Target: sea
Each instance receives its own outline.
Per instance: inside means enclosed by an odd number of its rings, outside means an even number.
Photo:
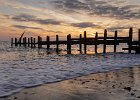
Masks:
[[[24,89],[24,88],[28,88],[37,86],[49,83],[52,83],[61,81],[73,78],[87,75],[95,73],[99,73],[108,71],[113,70],[121,69],[127,67],[135,67],[140,64],[140,54],[134,54],[136,53],[128,54],[127,51],[122,51],[122,48],[127,46],[123,44],[117,47],[117,53],[113,53],[113,46],[107,46],[107,53],[105,54],[102,53],[102,46],[101,44],[98,48],[98,54],[94,54],[94,46],[88,46],[87,50],[87,54],[80,54],[79,51],[78,45],[72,46],[72,54],[67,54],[66,49],[66,45],[60,45],[60,52],[58,55],[55,51],[55,46],[51,46],[51,50],[46,50],[44,46],[42,49],[25,47],[11,47],[11,46],[10,42],[5,41],[1,41],[0,44],[0,97],[4,97],[20,91]]]

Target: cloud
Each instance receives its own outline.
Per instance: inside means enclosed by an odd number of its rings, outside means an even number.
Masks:
[[[21,14],[16,16],[11,17],[12,20],[19,21],[28,22],[32,22],[40,24],[49,25],[60,25],[61,23],[61,22],[54,19],[41,19],[36,17],[36,16],[25,14]]]
[[[82,23],[72,23],[71,26],[75,27],[82,28],[95,27],[99,25],[96,25],[90,22],[84,22]]]
[[[12,25],[12,27],[15,27],[21,29],[28,29],[26,28],[30,29],[34,29],[41,30],[45,30],[43,28],[33,27],[26,26],[18,25]]]
[[[128,30],[131,26],[127,26],[129,25],[125,26],[119,26],[111,27],[107,29],[108,31],[113,32],[117,31],[121,32],[126,29]]]
[[[52,1],[52,4],[57,8],[62,10],[66,12],[78,12],[75,10],[89,10],[89,7],[84,3],[78,0],[54,0],[56,1]]]
[[[47,32],[58,33],[62,33],[64,32],[58,31],[50,30],[46,30]]]
[[[72,12],[78,12],[79,10],[84,12],[82,13],[88,13],[90,15],[97,15],[105,17],[112,17],[120,19],[127,19],[134,18],[139,19],[140,17],[140,7],[139,5],[127,4],[126,4],[124,0],[124,5],[121,0],[121,2],[117,1],[118,2],[109,0],[104,1],[90,0],[86,1],[88,0],[54,0],[56,1],[52,1],[52,3],[54,6],[54,7],[58,9],[66,12],[70,10]],[[122,5],[117,5],[117,4],[121,4]]]

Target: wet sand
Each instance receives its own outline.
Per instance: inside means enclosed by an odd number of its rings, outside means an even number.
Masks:
[[[93,74],[86,76],[76,78],[55,83],[50,84],[46,84],[41,86],[25,89],[20,92],[16,94],[14,94],[8,97],[2,98],[0,98],[0,100],[140,100],[140,66],[136,66],[138,67],[130,68],[125,68],[120,70],[110,71],[109,72]]]

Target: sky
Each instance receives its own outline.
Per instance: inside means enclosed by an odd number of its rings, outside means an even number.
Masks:
[[[97,31],[100,35],[103,35],[104,29],[108,29],[108,34],[109,36],[113,36],[115,30],[119,30],[118,31],[121,36],[124,36],[128,34],[128,29],[131,27],[135,28],[134,29],[134,37],[137,38],[137,31],[140,27],[140,0],[0,0],[0,40],[8,40],[12,37],[20,37],[23,31],[27,32],[24,35],[28,37],[33,36],[37,37],[39,35],[43,37],[45,37],[48,35],[54,38],[57,33],[61,37],[66,37],[67,34],[72,34],[73,38],[79,36],[79,34],[83,34],[83,31],[87,31],[87,33],[89,37],[94,36]]]

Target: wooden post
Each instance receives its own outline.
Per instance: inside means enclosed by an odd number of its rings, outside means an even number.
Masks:
[[[36,40],[37,39],[33,38],[34,48],[36,47]]]
[[[56,52],[59,53],[59,37],[60,36],[56,35]]]
[[[140,30],[139,28],[138,37],[139,45],[140,47]]]
[[[67,53],[70,54],[71,54],[71,35],[69,35],[71,34],[67,35]]]
[[[19,40],[19,45],[21,48],[22,41],[20,37]]]
[[[129,53],[131,53],[131,47],[133,35],[133,28],[130,28],[129,31]]]
[[[40,46],[40,36],[38,36],[38,48],[42,48]]]
[[[103,49],[103,53],[106,53],[106,42],[107,34],[107,30],[105,28],[104,35],[104,42]]]
[[[33,48],[33,37],[31,37],[31,48]]]
[[[30,47],[30,38],[28,38],[28,47]]]
[[[115,31],[114,40],[115,41],[114,48],[114,53],[116,53],[117,43],[117,31]]]
[[[50,47],[50,38],[51,37],[47,36],[47,49],[51,48]]]
[[[82,34],[80,34],[79,39],[79,43],[80,41],[79,46],[79,50],[81,54],[82,52]]]
[[[18,45],[17,40],[17,38],[15,38],[15,46],[17,46]]]
[[[42,48],[42,37],[40,37],[40,48]]]
[[[13,47],[13,38],[11,38],[11,47]]]
[[[87,40],[86,37],[87,39],[86,32],[86,31],[84,31],[84,52],[86,55],[87,51]]]
[[[96,31],[95,37],[95,41],[94,39],[95,45],[95,53],[97,54],[98,53],[97,48],[98,50],[97,44],[98,46],[97,42],[98,38],[98,33]]]
[[[27,42],[26,37],[24,37],[24,45],[26,48]]]
[[[139,30],[138,37],[138,41],[140,41],[140,28]]]
[[[25,43],[25,38],[24,37],[22,38],[23,40],[22,44],[24,47]],[[21,43],[20,42],[20,44],[21,44]]]

